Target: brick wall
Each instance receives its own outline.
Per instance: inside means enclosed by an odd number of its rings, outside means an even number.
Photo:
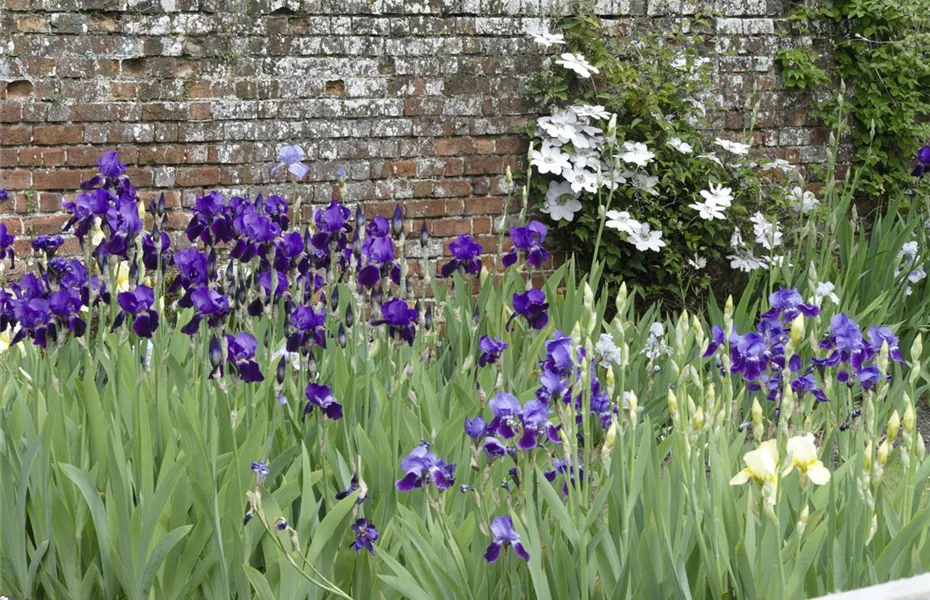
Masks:
[[[164,192],[171,207],[185,207],[207,188],[233,192],[280,191],[308,206],[328,201],[339,164],[347,167],[349,200],[364,200],[372,212],[389,213],[400,200],[415,231],[424,218],[436,239],[469,232],[494,251],[493,218],[502,212],[504,167],[518,168],[527,145],[519,126],[536,111],[524,87],[542,57],[524,31],[567,10],[568,1],[547,0],[0,0],[0,187],[8,188],[13,200],[0,208],[0,219],[18,236],[58,232],[65,219],[59,203],[74,196],[80,180],[90,176],[99,153],[117,147],[136,185],[146,197]],[[759,104],[757,144],[793,161],[816,162],[823,158],[825,137],[807,115],[805,97],[783,91],[772,58],[780,44],[813,42],[786,35],[787,22],[781,0],[711,0],[691,1],[597,0],[597,11],[621,24],[669,24],[699,11],[716,15],[706,27],[715,75],[715,100],[722,109],[710,115],[715,128],[741,129],[749,123],[748,103],[756,88]],[[307,151],[311,173],[298,185],[277,183],[268,176],[280,145],[297,143]],[[179,229],[187,222],[183,210],[176,210],[170,223]],[[437,239],[428,250],[434,255],[442,251]]]

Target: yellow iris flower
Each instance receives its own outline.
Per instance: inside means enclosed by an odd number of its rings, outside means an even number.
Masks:
[[[825,485],[830,479],[831,473],[818,458],[813,433],[807,434],[790,438],[787,443],[787,452],[791,461],[782,474],[787,475],[793,468],[797,468],[800,473],[808,478],[816,485]]]
[[[741,485],[754,478],[762,487],[763,494],[771,504],[774,504],[777,490],[779,456],[775,439],[764,442],[756,449],[745,454],[743,458],[746,467],[730,480],[730,485]]]

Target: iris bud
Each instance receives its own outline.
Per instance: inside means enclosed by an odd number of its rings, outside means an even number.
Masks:
[[[805,327],[804,316],[800,314],[791,322],[790,339],[795,346],[799,344],[805,335]]]
[[[429,304],[426,309],[424,319],[424,325],[427,330],[429,330],[432,328],[433,318],[432,308],[432,304]]]
[[[347,327],[351,328],[354,323],[354,312],[350,303],[346,308],[345,315],[345,322]]]
[[[900,425],[900,419],[897,409],[892,414],[888,422],[886,429],[886,434],[887,440],[893,443],[897,437]]]
[[[344,326],[340,323],[337,333],[337,342],[340,346],[340,347],[344,348],[346,344],[346,334]]]
[[[339,304],[339,288],[335,287],[331,292],[330,301],[331,310],[336,311]]]
[[[287,357],[283,356],[279,361],[276,370],[276,379],[278,384],[282,384],[284,380],[286,375]]]
[[[864,450],[863,461],[863,467],[866,473],[870,472],[872,467],[872,463],[873,457],[872,458],[873,448],[872,441],[869,439]]]
[[[364,228],[367,222],[362,205],[358,204],[356,211],[356,223],[359,228]]]
[[[890,448],[887,439],[879,445],[877,452],[877,459],[879,464],[883,467],[886,465],[890,452]]]
[[[221,366],[223,361],[222,350],[219,339],[215,335],[211,337],[209,345],[209,355],[212,367],[217,370]]]
[[[916,423],[915,414],[912,403],[908,397],[907,400],[908,402],[902,422],[903,427],[906,433],[913,433]]]
[[[420,235],[419,239],[421,248],[425,248],[428,242],[429,237],[429,233],[427,227],[426,221],[424,220],[421,228]]]
[[[391,225],[392,231],[395,237],[399,237],[403,230],[403,213],[400,202],[396,206],[394,213],[391,220]]]

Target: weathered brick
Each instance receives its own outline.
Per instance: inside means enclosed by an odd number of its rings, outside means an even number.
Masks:
[[[176,184],[181,187],[199,187],[217,185],[220,180],[220,171],[218,167],[197,167],[195,168],[185,167],[177,169],[175,180]]]

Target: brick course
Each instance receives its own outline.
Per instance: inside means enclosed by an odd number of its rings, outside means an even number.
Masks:
[[[99,153],[118,148],[140,192],[147,197],[166,192],[170,207],[190,206],[195,196],[215,187],[227,193],[279,192],[307,207],[329,201],[339,165],[346,166],[349,201],[365,201],[372,212],[391,214],[395,202],[405,203],[411,231],[418,232],[423,218],[436,238],[473,233],[493,248],[497,244],[492,217],[504,212],[503,172],[522,168],[528,141],[519,134],[527,117],[537,113],[525,86],[543,57],[525,32],[543,21],[552,22],[571,3],[546,0],[2,0],[0,16],[0,185],[9,189],[13,200],[0,208],[0,219],[18,234],[52,233],[63,221],[60,202],[74,197],[79,180],[89,176]],[[782,0],[596,0],[596,11],[618,26],[681,25],[698,12],[715,15],[706,27],[718,110],[708,116],[718,130],[746,128],[754,89],[759,104],[757,141],[770,155],[810,162],[822,160],[826,137],[807,113],[807,95],[784,91],[772,59],[780,46],[808,42],[825,51],[824,39],[793,37]],[[280,145],[295,143],[307,150],[308,176],[297,186],[268,176]],[[181,228],[187,220],[179,212],[170,222]]]

